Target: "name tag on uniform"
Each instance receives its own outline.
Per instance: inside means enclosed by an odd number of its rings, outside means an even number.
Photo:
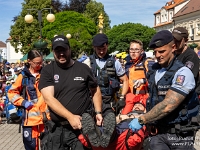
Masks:
[[[167,91],[160,91],[159,90],[158,95],[166,95]]]

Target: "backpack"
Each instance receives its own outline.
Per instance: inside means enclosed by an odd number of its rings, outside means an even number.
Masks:
[[[7,93],[10,88],[11,88],[12,84],[10,84],[10,85],[6,87],[6,98],[5,102],[6,106],[5,109],[6,107],[6,113],[7,123],[21,123],[22,119],[22,115],[23,109],[21,106],[16,106],[11,102],[9,101]],[[25,99],[26,93],[26,87],[28,80],[28,79],[24,72],[22,70],[21,74],[23,75],[22,82],[22,91],[20,95],[22,95]]]

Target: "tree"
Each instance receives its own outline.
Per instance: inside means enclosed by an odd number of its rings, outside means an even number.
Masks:
[[[109,41],[109,52],[113,52],[117,50],[121,52],[126,51],[129,47],[130,41],[134,39],[139,39],[143,42],[144,48],[144,50],[149,48],[148,47],[149,41],[150,41],[152,37],[156,32],[154,29],[147,26],[145,26],[139,23],[126,23],[122,24],[113,26],[113,27],[109,32],[108,30],[107,34]]]
[[[68,10],[75,11],[81,13],[83,13],[85,11],[86,7],[86,5],[91,1],[89,0],[69,0],[69,2],[66,0],[66,2],[64,3],[59,0],[52,0],[52,6],[55,12],[59,12]]]
[[[72,36],[71,40],[70,38],[69,40],[72,51],[77,53],[78,54],[79,54],[84,51],[90,53],[92,49],[92,38],[96,33],[97,31],[96,26],[93,21],[87,18],[81,14],[73,11],[65,11],[55,14],[56,18],[56,19],[53,23],[49,24],[45,19],[44,25],[45,24],[44,28],[43,29],[43,33],[47,39],[51,39],[55,36],[53,35],[64,34],[70,33]],[[51,47],[51,45],[47,45],[50,47]]]
[[[81,13],[83,13],[85,11],[86,7],[86,5],[91,1],[89,0],[69,0],[69,6],[70,10],[75,11]]]
[[[94,1],[96,0],[92,0],[86,5],[86,9],[83,14],[87,17],[93,20],[97,27],[99,22],[99,21],[98,17],[100,16],[101,12],[104,18],[104,23],[103,32],[105,33],[110,30],[111,26],[110,28],[110,24],[111,20],[110,22],[109,17],[107,14],[104,10],[104,5],[102,3],[98,2]]]
[[[64,6],[67,6],[65,9],[69,9],[68,8],[68,5],[65,5],[63,6],[63,3],[59,0],[52,0],[51,4],[53,8],[54,12],[59,12],[63,11],[63,8]]]
[[[10,35],[12,38],[11,44],[15,49],[16,52],[20,51],[24,54],[25,54],[30,51],[33,47],[34,40],[35,41],[37,41],[40,35],[40,31],[38,17],[38,12],[35,10],[30,11],[29,13],[33,16],[34,20],[31,24],[25,22],[24,17],[28,14],[28,10],[27,9],[33,8],[39,10],[43,9],[44,8],[50,8],[51,4],[51,0],[24,0],[24,2],[22,4],[22,11],[21,13],[16,20],[14,24],[14,25],[11,26]],[[42,13],[42,17],[43,21],[47,19],[46,18],[46,17],[49,12],[49,10],[43,10]],[[43,22],[42,23],[42,28],[43,26]],[[18,46],[21,45],[20,47]]]

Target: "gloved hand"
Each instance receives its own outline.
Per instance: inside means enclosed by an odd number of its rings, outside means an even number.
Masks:
[[[141,86],[141,84],[144,84],[144,80],[143,79],[139,79],[135,81],[134,84],[134,88],[137,88]]]
[[[81,58],[77,59],[77,61],[81,62],[85,61],[88,57],[86,55],[82,55]]]
[[[138,118],[136,118],[132,120],[129,124],[129,128],[134,132],[136,132],[142,128],[142,125],[138,122]]]
[[[32,102],[28,101],[26,101],[24,107],[28,110],[30,110],[33,106],[34,104]]]

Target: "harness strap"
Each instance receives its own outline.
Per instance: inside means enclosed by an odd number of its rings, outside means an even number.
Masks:
[[[125,141],[126,149],[129,150],[130,150],[129,146],[127,140],[128,142],[128,140],[131,135],[131,129],[128,129],[127,136],[126,134]]]

